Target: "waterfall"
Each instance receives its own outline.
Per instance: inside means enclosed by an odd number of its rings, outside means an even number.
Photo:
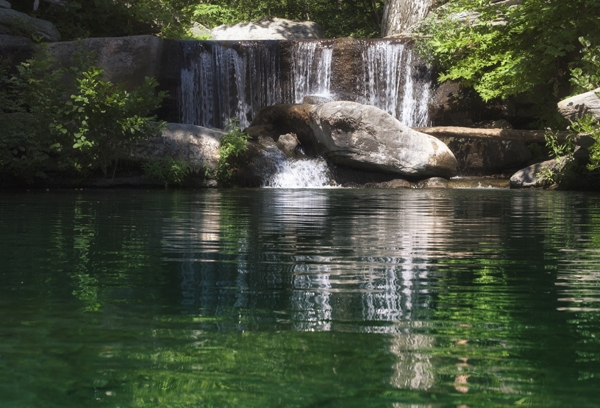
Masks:
[[[184,43],[184,67],[181,71],[180,94],[180,115],[182,123],[194,124],[209,127],[223,128],[226,121],[231,118],[237,118],[242,127],[247,127],[252,119],[262,107],[283,102],[280,82],[280,58],[276,42],[245,41],[228,44],[195,41]]]
[[[268,150],[264,153],[276,167],[276,171],[270,176],[266,180],[263,187],[280,188],[322,188],[331,186],[331,181],[328,167],[324,159],[320,158],[305,158],[293,159],[288,157],[279,150],[275,148]]]
[[[428,104],[430,93],[430,78],[428,70],[419,78],[418,73],[413,71],[413,50],[404,44],[387,41],[375,41],[362,48],[363,74],[363,84],[362,93],[358,98],[358,102],[375,106],[387,112],[401,121],[405,125],[415,127],[423,127],[429,125],[428,110]]]
[[[298,41],[293,48],[293,74],[295,103],[302,103],[304,97],[310,95],[327,97],[331,97],[331,66],[333,51],[331,44],[326,44],[316,41]]]
[[[403,40],[305,40],[301,41],[233,41],[228,42],[182,41],[183,66],[179,73],[180,88],[173,94],[179,95],[179,118],[175,119],[181,122],[209,127],[223,128],[226,121],[231,118],[238,118],[241,127],[247,127],[261,108],[280,103],[301,103],[306,95],[323,96],[336,100],[336,95],[343,99],[376,106],[388,112],[408,126],[420,127],[429,125],[428,106],[431,82],[429,70],[414,53],[410,44]]]

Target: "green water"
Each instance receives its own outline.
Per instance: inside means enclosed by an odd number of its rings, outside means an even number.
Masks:
[[[572,193],[494,190],[286,190],[265,189],[190,192],[116,191],[0,193],[0,407],[441,407],[516,406],[597,407],[600,403],[600,195]]]

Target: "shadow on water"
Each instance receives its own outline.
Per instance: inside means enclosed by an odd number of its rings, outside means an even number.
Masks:
[[[562,406],[594,406],[599,396],[600,290],[597,285],[600,262],[600,210],[596,195],[567,193],[464,190],[302,190],[262,189],[189,192],[104,191],[6,194],[0,197],[0,311],[4,317],[0,335],[0,407],[17,406],[321,406]]]

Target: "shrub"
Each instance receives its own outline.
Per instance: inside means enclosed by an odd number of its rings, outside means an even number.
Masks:
[[[101,79],[102,70],[90,64],[90,56],[81,55],[79,66],[68,69],[60,68],[45,47],[40,46],[34,57],[20,64],[15,73],[10,73],[6,63],[2,64],[0,77],[0,172],[30,183],[37,177],[45,177],[44,169],[52,162],[56,162],[62,171],[74,170],[83,176],[100,168],[106,175],[108,166],[117,159],[120,153],[133,143],[158,132],[163,123],[155,122],[156,117],[150,114],[159,107],[165,93],[155,93],[157,82],[148,77],[143,85],[132,91],[127,91],[123,87]],[[64,84],[71,75],[76,79],[73,93],[67,91]]]
[[[153,160],[143,164],[142,168],[146,176],[151,179],[163,183],[165,186],[165,190],[170,185],[180,185],[184,182],[186,177],[190,172],[191,168],[191,164],[185,161],[174,159],[171,156],[166,158]]]
[[[239,127],[239,121],[236,119],[230,119],[226,124],[225,129],[228,133],[222,137],[220,141],[221,145],[219,151],[219,160],[215,172],[215,177],[220,184],[229,185],[236,170],[237,170],[236,161],[241,155],[247,151],[247,147],[246,143],[249,138],[249,136],[241,131]]]

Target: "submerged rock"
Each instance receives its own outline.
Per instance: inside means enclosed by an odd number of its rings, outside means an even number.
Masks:
[[[399,174],[416,178],[430,176],[450,177],[456,175],[458,163],[450,149],[438,139],[405,126],[392,116],[378,108],[353,102],[332,102],[315,106],[310,111],[310,124],[316,144],[323,155],[334,163],[351,167]]]

